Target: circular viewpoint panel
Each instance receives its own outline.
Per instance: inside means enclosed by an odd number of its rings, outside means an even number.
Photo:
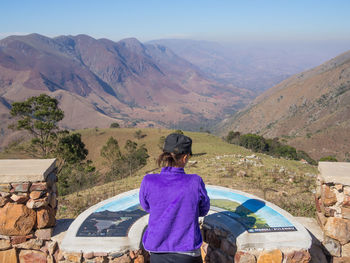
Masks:
[[[238,249],[259,248],[265,249],[276,248],[288,248],[309,249],[311,245],[311,237],[305,228],[299,223],[287,212],[269,202],[247,193],[218,186],[207,185],[206,188],[211,201],[211,206],[209,214],[201,219],[203,223],[222,228],[232,233],[236,238]],[[91,207],[78,216],[70,226],[62,242],[62,250],[70,252],[120,252],[128,249],[132,250],[140,248],[143,231],[146,227],[148,222],[148,214],[141,207],[139,203],[139,189],[134,189],[103,201]]]

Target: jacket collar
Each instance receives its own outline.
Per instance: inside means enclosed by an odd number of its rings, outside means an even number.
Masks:
[[[161,169],[161,173],[175,173],[184,174],[185,172],[184,173],[184,168],[176,167],[164,167]]]

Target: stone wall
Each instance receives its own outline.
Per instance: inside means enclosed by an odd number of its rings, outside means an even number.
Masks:
[[[55,160],[45,160],[43,161],[33,160],[0,160],[0,262],[12,263],[13,262],[54,262],[55,253],[57,252],[57,242],[51,240],[51,238],[55,224],[55,217],[57,209],[57,190],[56,183],[57,179],[54,168]]]
[[[317,219],[324,233],[324,238],[323,245],[333,257],[333,262],[350,262],[350,163],[333,163],[325,162],[319,164],[320,173],[317,179],[317,187],[315,196],[315,200],[317,212]]]
[[[55,217],[57,209],[57,193],[55,167],[55,160],[0,160],[0,263],[27,263],[32,262],[45,263],[95,262],[104,263],[143,263],[149,262],[149,256],[147,252],[141,249],[131,251],[127,250],[116,253],[69,253],[59,250],[59,244],[52,237],[54,227],[56,223]],[[333,257],[333,262],[350,262],[350,164],[338,163],[320,163],[320,173],[318,177],[317,186],[315,197],[318,221],[324,232],[323,245]],[[235,236],[229,231],[219,227],[218,225],[202,222],[201,229],[204,242],[201,249],[203,259],[205,263],[224,263],[228,262],[243,263],[252,263],[275,262],[281,263],[304,262],[325,262],[311,258],[312,251],[289,248],[280,249],[274,248],[269,250],[257,249],[238,249]]]
[[[67,263],[80,263],[84,262],[89,263],[144,263],[149,262],[149,255],[147,251],[141,250],[127,251],[116,253],[70,253],[60,252],[58,258],[57,257],[58,262]]]
[[[277,263],[306,263],[310,262],[311,258],[310,252],[305,250],[285,249],[277,249],[265,250],[259,249],[237,250],[236,239],[231,233],[212,225],[202,224],[202,234],[204,241],[201,249],[202,253],[203,262],[206,263],[264,263],[272,262]]]

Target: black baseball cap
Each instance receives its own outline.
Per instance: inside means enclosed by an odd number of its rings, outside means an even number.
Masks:
[[[192,151],[191,149],[192,143],[192,139],[182,134],[174,133],[172,133],[166,137],[163,149],[163,153],[164,152],[179,154],[188,154],[192,155]]]

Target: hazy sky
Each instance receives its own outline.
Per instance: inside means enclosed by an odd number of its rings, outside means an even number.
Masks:
[[[224,41],[247,40],[328,40],[335,41],[350,40],[350,0],[344,0],[94,0],[1,0],[0,31],[0,39],[7,35],[18,34],[37,33],[49,36],[87,34],[97,38],[105,37],[116,40],[128,37],[135,37],[142,41],[164,38],[185,38]]]

